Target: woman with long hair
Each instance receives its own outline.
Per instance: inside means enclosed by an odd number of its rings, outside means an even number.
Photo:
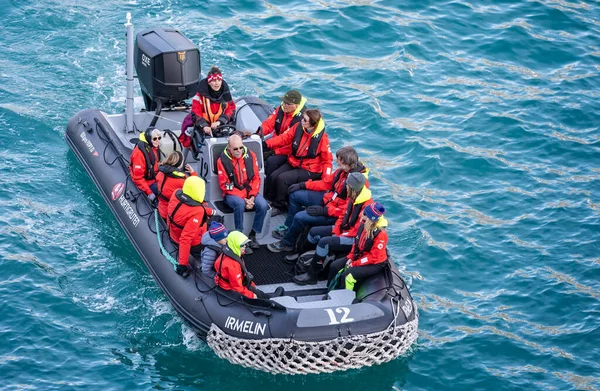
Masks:
[[[349,290],[353,290],[356,283],[363,281],[369,277],[379,273],[387,264],[388,259],[387,252],[387,248],[388,236],[386,231],[387,221],[383,216],[385,212],[385,208],[379,203],[374,203],[367,206],[364,210],[361,220],[361,224],[357,231],[352,249],[348,255],[333,262],[330,267],[328,279],[328,286],[334,283],[333,289],[344,288]]]
[[[163,219],[167,219],[167,210],[169,201],[173,193],[177,190],[182,188],[186,178],[189,176],[195,176],[197,175],[194,169],[189,164],[185,165],[185,169],[183,169],[184,159],[183,154],[178,151],[173,151],[168,156],[161,164],[158,169],[158,173],[156,176],[156,182],[158,190],[158,210],[160,215]]]
[[[328,136],[325,131],[325,124],[320,111],[316,109],[309,109],[304,112],[302,120],[281,134],[265,141],[266,146],[271,149],[282,147],[287,145],[291,146],[291,151],[287,158],[287,162],[275,170],[265,180],[265,197],[272,202],[272,207],[278,209],[272,211],[272,216],[279,214],[287,207],[288,190],[291,185],[310,180],[316,180],[332,174],[332,168],[333,158],[330,147]]]

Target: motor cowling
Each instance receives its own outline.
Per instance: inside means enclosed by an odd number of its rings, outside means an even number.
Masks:
[[[165,107],[173,106],[195,95],[198,90],[201,61],[199,49],[177,29],[161,28],[154,28],[137,33],[134,54],[135,67],[143,95],[146,110],[151,111],[156,110],[158,101]]]

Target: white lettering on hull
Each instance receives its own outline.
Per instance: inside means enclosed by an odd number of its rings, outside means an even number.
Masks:
[[[264,335],[266,328],[266,324],[260,323],[256,323],[251,321],[245,320],[240,320],[230,316],[227,317],[224,327],[235,331],[240,332],[251,334],[260,335]]]
[[[90,153],[92,153],[93,156],[98,156],[98,154],[90,140],[87,137],[85,133],[86,132],[81,132],[80,135],[82,141],[87,147]]]
[[[140,220],[138,216],[133,209],[123,194],[118,199],[119,202],[122,207],[126,213],[128,217],[132,223],[134,227],[138,226],[140,222]]]

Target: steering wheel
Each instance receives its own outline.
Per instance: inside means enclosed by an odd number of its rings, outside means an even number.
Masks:
[[[234,124],[222,124],[224,125],[220,125],[212,130],[214,138],[215,137],[223,137],[227,136],[233,132],[237,130]],[[230,130],[226,132],[225,129],[230,129]]]

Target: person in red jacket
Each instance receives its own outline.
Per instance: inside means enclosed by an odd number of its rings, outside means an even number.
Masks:
[[[177,190],[182,188],[185,180],[189,176],[195,176],[197,175],[194,169],[189,164],[185,165],[185,172],[182,168],[184,161],[184,157],[182,153],[178,151],[172,151],[165,161],[159,166],[158,173],[156,176],[156,182],[158,190],[158,211],[161,217],[166,220],[167,216],[168,203],[173,193]]]
[[[224,202],[234,210],[234,221],[236,230],[243,231],[244,211],[255,209],[253,227],[249,235],[251,248],[260,248],[255,236],[261,233],[268,208],[268,203],[259,192],[261,179],[256,155],[243,145],[242,139],[239,134],[233,134],[228,139],[228,145],[217,161],[219,184],[223,194]]]
[[[340,216],[345,214],[348,200],[346,186],[346,180],[350,172],[356,172],[363,173],[367,178],[369,170],[359,161],[358,153],[350,146],[344,146],[336,151],[336,160],[340,168],[336,170],[334,174],[323,179],[315,181],[311,180],[290,186],[289,206],[287,218],[284,225],[279,227],[272,233],[274,237],[282,240],[268,245],[268,249],[273,252],[292,251],[296,242],[306,227],[323,226],[332,226]],[[286,260],[291,262],[297,260],[300,253],[296,253],[286,256]],[[301,209],[306,206],[306,210]]]
[[[273,208],[280,209],[272,211],[272,216],[279,214],[285,209],[289,186],[296,183],[319,179],[332,174],[332,163],[333,159],[327,134],[325,132],[325,125],[319,110],[315,109],[305,110],[301,123],[295,125],[280,135],[265,141],[267,147],[271,149],[291,144],[292,150],[288,157],[287,162],[273,172],[266,180],[267,196],[264,198],[271,199]]]
[[[170,238],[179,245],[179,254],[176,272],[184,277],[188,276],[191,270],[189,264],[189,255],[200,256],[202,248],[201,243],[201,238],[207,229],[207,220],[209,213],[205,208],[203,204],[205,193],[205,183],[203,179],[197,176],[189,176],[185,181],[182,189],[175,191],[171,197],[168,206],[168,215],[167,222]]]
[[[347,207],[345,214],[338,218],[334,226],[329,226],[313,227],[309,232],[307,240],[308,243],[317,245],[315,253],[311,263],[311,267],[303,274],[294,277],[293,281],[300,285],[311,284],[316,284],[318,273],[323,266],[323,261],[330,252],[347,252],[351,250],[355,236],[361,223],[360,218],[362,212],[364,208],[373,203],[371,196],[371,192],[366,185],[366,177],[361,173],[355,172],[349,174],[346,182],[348,198]]]
[[[228,84],[223,79],[220,69],[215,66],[212,66],[206,78],[201,80],[199,84],[199,91],[192,100],[192,112],[195,117],[195,124],[196,128],[203,129],[204,132],[212,137],[214,129],[231,121],[236,110],[236,106],[232,98]]]
[[[227,244],[222,248],[223,252],[217,258],[214,265],[216,271],[215,284],[223,289],[237,292],[249,298],[269,298],[269,296],[257,288],[252,279],[251,275],[247,270],[243,258],[244,253],[247,249],[250,240],[242,233],[238,231],[231,231],[227,237]]]
[[[281,135],[288,129],[300,122],[306,109],[306,100],[298,90],[290,90],[281,98],[282,104],[263,122],[259,128],[259,132],[262,132],[263,136],[268,136],[272,134],[272,137]],[[289,144],[274,148],[271,154],[265,160],[265,176],[269,176],[277,169],[287,162],[287,158],[292,150],[292,146],[290,142]],[[270,152],[265,151],[265,158]]]
[[[387,251],[388,236],[386,231],[387,221],[383,216],[385,209],[380,203],[372,203],[364,209],[361,224],[356,234],[354,244],[349,254],[345,257],[339,259],[331,263],[328,278],[328,286],[334,284],[333,289],[344,288],[349,290],[353,290],[357,282],[363,281],[369,277],[380,273],[387,265],[388,258]]]
[[[130,157],[130,163],[129,168],[132,181],[140,190],[146,194],[152,202],[158,193],[156,182],[156,175],[158,170],[160,151],[159,147],[161,138],[161,134],[159,130],[154,128],[148,128],[145,132],[140,134],[139,140],[134,148]]]

